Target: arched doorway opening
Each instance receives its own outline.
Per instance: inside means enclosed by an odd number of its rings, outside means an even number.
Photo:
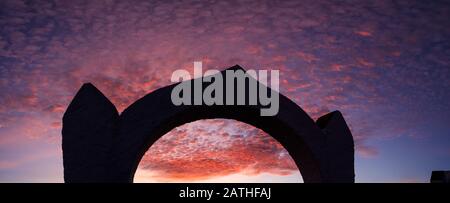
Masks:
[[[248,124],[229,119],[210,119],[191,122],[175,128],[156,141],[145,154],[141,160],[134,176],[134,182],[280,182],[291,182],[296,183],[303,182],[300,172],[292,158],[284,147],[271,136],[263,131]]]

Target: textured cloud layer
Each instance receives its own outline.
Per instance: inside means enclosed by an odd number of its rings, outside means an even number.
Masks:
[[[150,173],[154,175],[150,179],[162,181],[185,180],[199,180],[230,175],[238,173],[243,173],[247,175],[257,175],[263,172],[278,175],[289,175],[294,171],[298,170],[294,162],[284,148],[275,140],[260,130],[246,124],[231,120],[214,119],[214,120],[199,121],[187,124],[177,128],[168,133],[154,144],[148,151],[141,162],[139,170],[145,170],[136,173]]]
[[[29,154],[40,154],[41,147],[29,147],[49,145],[59,149],[62,112],[83,82],[92,82],[107,95],[120,110],[151,91],[168,84],[172,71],[181,68],[192,69],[192,61],[202,60],[208,68],[224,68],[237,64],[249,69],[279,69],[281,73],[281,91],[300,105],[314,118],[336,108],[342,111],[353,131],[359,156],[376,158],[380,149],[374,148],[369,141],[375,138],[387,138],[407,136],[430,136],[430,129],[435,128],[436,122],[448,123],[450,89],[450,50],[449,5],[445,2],[401,1],[341,2],[309,1],[121,1],[37,1],[3,0],[0,4],[0,149],[0,178],[11,175],[14,167],[19,168],[24,164],[10,164],[20,160],[28,160]],[[278,159],[265,153],[254,158],[254,150],[280,147],[272,142],[263,142],[269,136],[262,134],[256,139],[243,137],[247,129],[235,123],[229,123],[239,130],[241,142],[228,142],[244,155],[260,160],[254,167],[258,171],[293,169],[289,161],[281,161],[274,170],[270,164]],[[150,157],[148,162],[161,163],[159,166],[148,164],[151,169],[162,171],[168,176],[177,177],[193,168],[201,167],[187,161],[188,157],[173,159],[170,154],[160,153],[158,157]],[[224,166],[210,158],[204,174],[194,174],[198,177],[236,172],[250,165],[237,158],[236,154],[226,154],[224,159],[237,161]],[[193,140],[199,148],[199,152],[209,152],[212,158],[218,154],[205,148],[206,144],[195,139],[196,133],[186,133],[186,140]],[[177,138],[171,134],[155,145],[155,149],[170,149]],[[215,135],[232,133],[225,129],[216,129]],[[60,160],[61,154],[55,153],[52,161]],[[48,159],[47,155],[33,160]],[[243,146],[253,142],[252,147]],[[194,153],[189,153],[189,157],[194,158]]]

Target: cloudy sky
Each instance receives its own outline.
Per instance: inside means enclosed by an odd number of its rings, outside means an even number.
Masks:
[[[356,182],[428,182],[432,170],[450,169],[450,21],[450,3],[446,1],[319,1],[315,0],[295,1],[155,1],[74,0],[49,1],[1,0],[0,5],[0,182],[63,182],[61,142],[61,119],[66,107],[80,86],[86,82],[93,82],[121,111],[137,99],[158,88],[170,84],[170,76],[174,70],[182,68],[193,70],[193,61],[203,61],[204,69],[222,69],[238,64],[247,69],[280,69],[280,91],[297,103],[314,119],[327,112],[338,109],[343,113],[351,128],[356,144]],[[298,170],[287,152],[270,136],[251,126],[235,121],[218,119],[194,122],[174,129],[152,146],[142,161],[136,175],[136,182],[183,182],[198,181],[214,182],[231,181],[296,182],[301,180]]]

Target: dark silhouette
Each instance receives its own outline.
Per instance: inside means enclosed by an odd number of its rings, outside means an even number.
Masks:
[[[432,174],[430,179],[430,183],[450,183],[450,171],[432,171]]]
[[[265,117],[260,115],[260,109],[264,106],[256,105],[188,105],[174,106],[171,100],[171,92],[176,84],[164,87],[148,94],[131,105],[119,115],[113,104],[97,89],[90,83],[83,85],[70,104],[63,117],[63,140],[64,178],[66,182],[132,182],[134,174],[143,155],[155,141],[174,128],[183,124],[197,120],[218,118],[233,119],[250,124],[265,131],[277,140],[289,153],[298,167],[305,182],[354,182],[354,147],[353,138],[341,113],[336,111],[321,117],[315,122],[297,105],[286,97],[280,94],[278,115]],[[244,70],[237,65],[227,70]],[[203,82],[203,87],[208,86],[209,82]],[[274,94],[274,91],[268,88],[269,93]],[[228,87],[223,80],[224,88]],[[245,92],[248,100],[248,91]],[[224,71],[217,74],[225,74]]]

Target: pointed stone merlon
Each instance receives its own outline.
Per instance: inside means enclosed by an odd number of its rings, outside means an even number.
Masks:
[[[354,143],[353,138],[351,132],[346,123],[342,115],[339,111],[334,111],[323,116],[318,119],[316,123],[325,135],[325,139],[326,147],[324,153],[324,157],[327,171],[326,172],[326,182],[354,182],[355,177],[354,166]]]
[[[114,105],[95,87],[92,84],[88,83],[82,86],[71,102],[63,116],[62,137],[63,162],[64,168],[64,178],[65,182],[108,182],[108,167],[110,164],[110,152],[112,148],[113,137],[115,132],[114,126],[118,119],[119,115]]]

